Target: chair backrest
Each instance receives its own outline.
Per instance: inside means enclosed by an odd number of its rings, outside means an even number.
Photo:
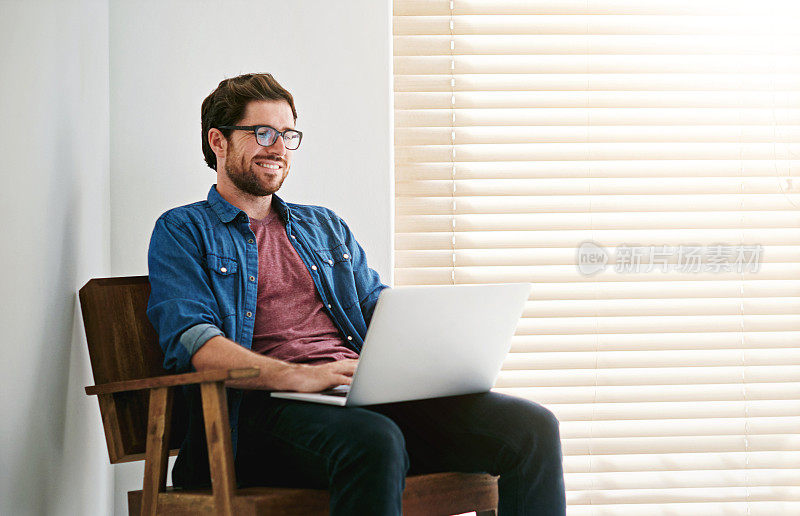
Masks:
[[[147,276],[104,278],[92,279],[79,290],[79,297],[95,385],[117,381],[139,379],[170,374],[162,368],[163,354],[158,344],[158,338],[146,315],[146,307],[150,292],[150,285]],[[148,406],[148,390],[98,395],[103,424],[111,463],[127,462],[144,459],[147,428]],[[176,453],[182,437],[181,432],[172,431],[170,442],[171,454]],[[173,423],[183,407],[175,403],[173,411]],[[174,430],[181,427],[174,423]]]

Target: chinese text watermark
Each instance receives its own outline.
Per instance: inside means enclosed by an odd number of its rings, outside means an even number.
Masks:
[[[605,270],[609,262],[613,262],[614,271],[618,273],[648,273],[658,269],[662,272],[698,273],[702,272],[715,273],[736,272],[734,273],[758,272],[763,249],[760,244],[746,245],[729,245],[718,243],[706,246],[693,244],[672,246],[668,245],[652,245],[624,244],[614,247],[610,255],[608,250],[592,241],[585,241],[576,250],[576,264],[580,273],[587,276]]]

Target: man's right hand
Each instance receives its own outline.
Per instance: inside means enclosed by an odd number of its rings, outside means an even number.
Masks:
[[[310,365],[289,363],[257,354],[222,336],[215,336],[207,341],[192,357],[192,363],[196,370],[218,369],[257,368],[261,371],[258,377],[233,380],[226,382],[226,386],[244,389],[257,389],[277,391],[319,392],[339,385],[350,384],[358,362],[358,359],[346,359],[319,365]]]
[[[350,385],[358,363],[358,359],[345,359],[318,365],[293,364],[283,372],[278,375],[276,382],[280,390],[303,392],[318,392],[341,385]]]

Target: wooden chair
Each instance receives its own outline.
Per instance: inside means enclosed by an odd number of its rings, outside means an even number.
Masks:
[[[157,341],[157,336],[145,313],[150,288],[147,276],[92,279],[79,292],[95,385],[86,388],[86,393],[98,397],[111,464],[145,460],[143,490],[128,492],[129,514],[191,514],[254,515],[258,514],[301,515],[327,514],[329,498],[327,490],[260,487],[237,489],[236,485],[225,388],[225,380],[258,375],[258,369],[218,370],[171,375],[162,368],[163,355]],[[403,499],[404,513],[418,515],[448,515],[474,511],[483,516],[494,514],[497,503],[497,478],[484,474],[439,473],[408,477]],[[176,455],[183,435],[181,431],[170,432],[171,428],[181,429],[182,397],[177,386],[200,384],[209,456],[212,489],[192,491],[166,488],[167,460],[169,454]]]

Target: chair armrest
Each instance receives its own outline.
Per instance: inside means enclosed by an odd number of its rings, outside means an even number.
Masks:
[[[113,382],[86,387],[85,391],[87,395],[109,394],[113,393],[183,385],[256,377],[260,375],[260,370],[256,368],[247,368],[243,369],[219,369],[172,375],[159,376],[141,379]]]

